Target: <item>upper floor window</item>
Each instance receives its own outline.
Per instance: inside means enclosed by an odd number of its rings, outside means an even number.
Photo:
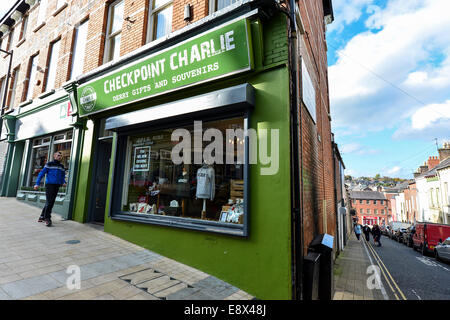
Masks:
[[[210,0],[210,13],[220,10],[232,4],[237,2],[237,0]]]
[[[18,67],[13,70],[11,79],[9,96],[8,99],[7,103],[8,109],[12,109],[14,106],[15,97],[18,80],[19,73],[20,67]]]
[[[0,99],[1,99],[0,101],[4,100],[3,99],[4,94],[6,85],[6,77],[2,77],[4,78],[0,79]]]
[[[172,0],[149,0],[152,2],[151,11],[149,14],[149,27],[147,41],[148,42],[156,40],[169,34],[172,30],[172,24],[173,4]]]
[[[53,42],[51,46],[50,55],[48,65],[48,70],[45,87],[45,91],[47,91],[55,88],[56,75],[58,59],[59,57],[60,44],[60,40],[56,40],[58,41]]]
[[[27,31],[28,23],[29,16],[28,15],[24,15],[22,19],[21,28],[19,39],[19,41],[25,39],[26,31]]]
[[[370,200],[366,200],[366,204],[370,204]]]
[[[360,200],[360,204],[363,204],[363,200]]]
[[[58,9],[62,7],[66,2],[66,0],[57,0],[57,4],[56,8]]]
[[[48,3],[48,0],[40,0],[39,9],[36,25],[36,27],[37,27],[43,23],[44,23],[46,16],[47,7]]]
[[[32,99],[33,95],[34,87],[36,79],[37,66],[38,60],[38,55],[34,55],[36,56],[31,57],[29,66],[28,79],[28,84],[26,94],[26,99],[24,100],[28,100]]]
[[[376,204],[377,201],[375,199],[373,203]]]
[[[9,51],[11,48],[13,43],[14,37],[14,33],[15,29],[13,27],[9,33],[8,40],[7,44],[6,51]]]
[[[384,204],[384,200],[380,200],[380,204],[383,205]]]
[[[108,11],[108,18],[107,27],[105,48],[104,61],[105,63],[118,58],[120,55],[120,49],[121,35],[123,20],[124,4],[124,0],[120,1],[116,1],[110,4]]]
[[[83,73],[83,69],[85,53],[87,36],[88,24],[88,20],[85,20],[76,28],[75,33],[73,48],[72,62],[70,79],[73,79]]]

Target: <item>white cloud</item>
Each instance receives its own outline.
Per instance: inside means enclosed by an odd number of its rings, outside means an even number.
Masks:
[[[412,128],[415,129],[421,130],[432,125],[439,120],[444,119],[450,119],[450,100],[448,100],[442,104],[434,104],[428,105],[418,110],[413,114],[412,119]]]
[[[450,0],[391,0],[384,9],[372,5],[366,9],[370,16],[365,23],[370,29],[353,37],[338,53],[338,61],[329,70],[330,96],[333,124],[337,128],[344,128],[355,133],[371,131],[379,131],[396,126],[400,123],[409,123],[410,130],[427,129],[446,118],[429,115],[422,121],[416,120],[425,108],[429,111],[438,106],[444,106],[450,98],[450,33],[445,31],[450,29]],[[397,136],[401,136],[400,131]]]
[[[379,153],[379,151],[378,150],[370,149],[358,143],[350,143],[344,145],[340,147],[340,150],[342,154],[346,154],[365,155],[374,155]]]
[[[345,26],[359,20],[363,13],[364,7],[372,3],[374,0],[334,0],[333,5],[334,15],[335,19],[333,23],[327,27],[329,32],[335,31],[339,33],[343,30]]]
[[[0,1],[0,19],[3,18],[3,17],[14,4],[15,4],[16,0],[4,0]]]
[[[394,175],[398,174],[401,170],[402,168],[398,166],[396,166],[386,171],[387,174],[390,175]]]

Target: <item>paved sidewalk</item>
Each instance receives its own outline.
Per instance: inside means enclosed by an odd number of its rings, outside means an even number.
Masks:
[[[363,235],[361,235],[361,241],[357,240],[353,232],[348,240],[347,245],[341,253],[335,263],[334,269],[335,287],[335,291],[334,300],[384,300],[384,297],[380,289],[369,289],[367,285],[367,279],[374,273],[368,271],[368,267],[371,266],[371,262],[368,256],[363,243]]]
[[[61,299],[80,300],[246,300],[254,297],[233,286],[205,273],[165,257],[104,232],[102,227],[65,220],[56,214],[52,215],[53,226],[49,228],[37,221],[41,209],[20,202],[13,198],[0,198],[0,300],[21,299],[57,300]],[[67,285],[68,280],[75,273],[68,267],[74,265],[80,266],[81,288],[70,290]]]

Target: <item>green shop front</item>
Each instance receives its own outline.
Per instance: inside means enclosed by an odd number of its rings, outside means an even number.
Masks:
[[[262,24],[256,10],[245,15],[207,21],[177,34],[159,45],[150,47],[110,67],[80,78],[72,96],[77,103],[77,114],[85,123],[73,219],[82,222],[103,222],[105,231],[213,275],[263,299],[288,299],[292,298],[291,249],[289,99],[289,75],[286,56],[280,54],[278,59],[265,59],[276,43],[280,43],[280,29],[285,33],[281,44],[287,45],[285,17],[278,16]]]
[[[70,219],[74,187],[74,177],[76,168],[79,131],[76,127],[75,117],[72,116],[72,106],[66,91],[61,89],[55,92],[54,90],[35,99],[22,104],[13,112],[4,116],[4,120],[8,145],[4,176],[1,188],[1,196],[14,197],[29,204],[42,208],[45,204],[45,179],[42,180],[38,190],[34,190],[38,174],[47,162],[53,160],[52,155],[58,151],[62,153],[62,163],[66,170],[66,186],[61,187],[55,201],[54,212],[66,219]]]

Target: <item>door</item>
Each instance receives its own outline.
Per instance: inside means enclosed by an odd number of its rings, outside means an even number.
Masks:
[[[94,184],[93,204],[91,208],[90,222],[104,223],[104,220],[106,204],[107,187],[109,175],[111,155],[112,143],[112,139],[108,139],[104,140],[99,140],[97,148],[97,159],[94,172],[95,179]]]

